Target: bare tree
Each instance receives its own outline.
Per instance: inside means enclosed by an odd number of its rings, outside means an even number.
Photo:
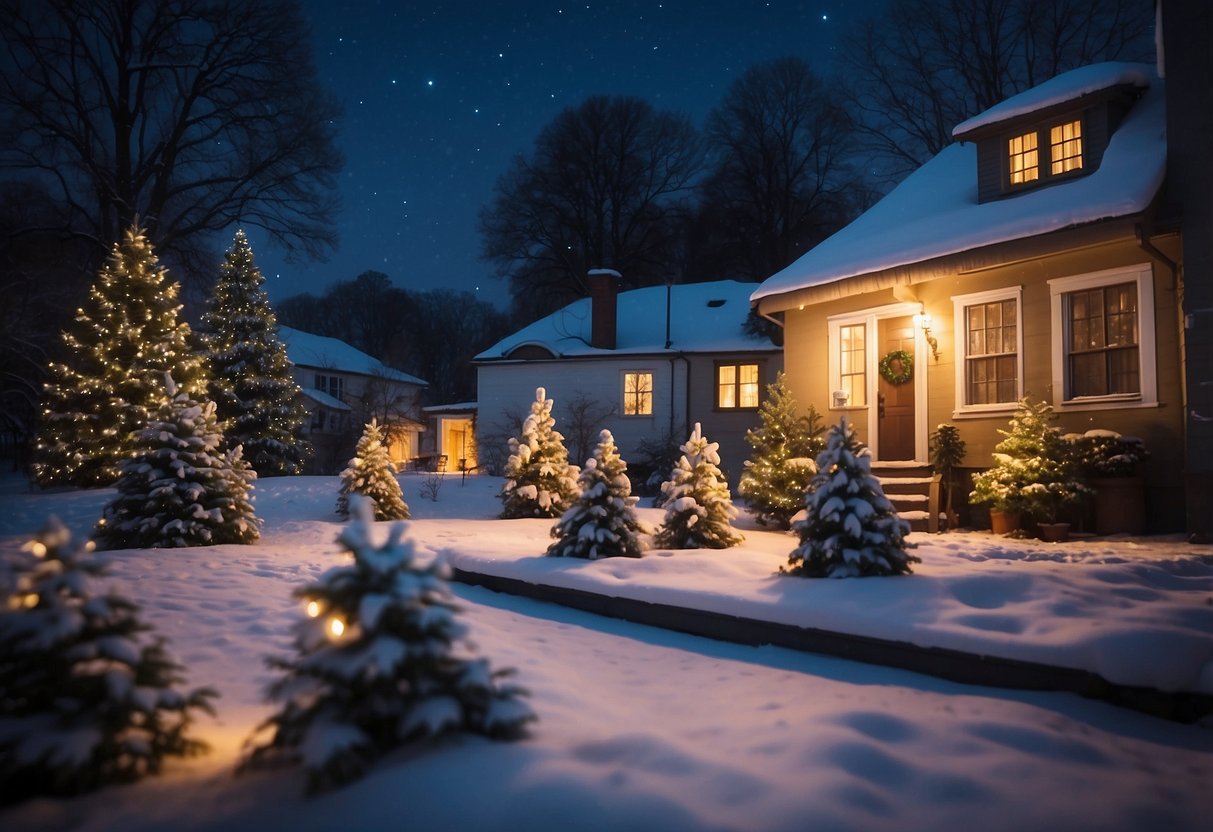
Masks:
[[[214,257],[205,247],[206,238],[236,223],[260,228],[289,249],[317,257],[333,246],[334,184],[341,162],[334,140],[339,105],[319,87],[298,0],[0,0],[3,72],[0,79],[0,165],[7,175],[46,186],[66,209],[59,231],[89,240],[100,257],[137,216],[164,259],[189,274],[205,274]]]
[[[496,185],[494,200],[480,214],[484,256],[509,278],[515,312],[531,321],[587,294],[586,271],[598,267],[615,268],[636,286],[662,282],[669,276],[679,229],[675,219],[701,166],[698,135],[687,117],[657,110],[638,98],[596,96],[559,114],[540,134],[530,157],[518,156]]]
[[[752,67],[730,86],[721,104],[709,115],[705,129],[708,148],[715,158],[715,168],[703,187],[700,227],[708,232],[700,238],[701,260],[712,264],[716,276],[760,281],[778,271],[851,219],[858,189],[849,162],[853,147],[851,125],[833,90],[820,81],[803,59],[788,57]]]
[[[1069,69],[1102,60],[1150,60],[1154,3],[1149,0],[891,0],[888,8],[849,33],[839,54],[843,63],[849,109],[857,116],[861,136],[882,174],[895,182],[950,144],[952,127],[1006,98]]]
[[[563,405],[564,414],[559,423],[567,443],[570,461],[579,466],[592,456],[599,439],[600,432],[605,426],[605,421],[618,413],[614,405],[605,403],[579,389]]]

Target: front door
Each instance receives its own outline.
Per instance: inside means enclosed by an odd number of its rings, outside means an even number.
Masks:
[[[918,364],[914,355],[915,334],[911,315],[878,320],[878,355],[881,362],[889,364],[889,373],[878,372],[878,437],[877,458],[882,461],[914,460],[915,456],[915,386],[913,375],[919,368],[913,366],[908,378],[901,380],[906,374],[904,364],[897,357],[885,362],[884,358],[897,351],[903,351],[914,358],[913,364]],[[894,383],[885,378],[888,374],[901,383]]]

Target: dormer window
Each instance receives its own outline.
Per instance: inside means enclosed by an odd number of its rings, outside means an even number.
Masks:
[[[1082,125],[1081,120],[1075,120],[1051,127],[1050,132],[1050,144],[1051,174],[1056,175],[1083,168],[1082,139]]]
[[[1008,143],[1009,161],[1009,176],[1011,185],[1020,185],[1037,180],[1039,176],[1038,151],[1038,137],[1036,132],[1030,132],[1010,139]]]
[[[1006,176],[1004,188],[1013,191],[1022,187],[1046,184],[1052,178],[1080,172],[1084,169],[1083,136],[1083,123],[1081,118],[1064,121],[1040,124],[1034,129],[1008,138],[1006,146]]]

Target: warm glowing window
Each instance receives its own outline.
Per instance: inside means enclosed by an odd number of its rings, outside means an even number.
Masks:
[[[653,374],[649,372],[624,372],[623,414],[630,416],[651,415],[653,411]]]
[[[1138,287],[1136,281],[1069,292],[1063,295],[1063,308],[1068,332],[1066,361],[1068,373],[1067,398],[1140,393],[1141,389],[1138,326]]]
[[[866,330],[865,323],[839,326],[839,389],[847,393],[847,406],[866,406],[866,346],[865,342]]]
[[[965,306],[965,405],[983,405],[1015,402],[1018,398],[1018,301],[1014,299],[1004,299]]]
[[[1053,126],[1050,130],[1050,145],[1051,175],[1057,175],[1073,170],[1077,170],[1083,168],[1082,149],[1082,132],[1080,119],[1064,124]]]
[[[1010,180],[1011,184],[1023,184],[1037,180],[1039,176],[1038,155],[1038,137],[1036,132],[1031,132],[1010,139],[1008,143],[1009,165]]]
[[[759,369],[757,364],[718,365],[718,386],[717,407],[729,409],[752,409],[758,407],[759,387]]]

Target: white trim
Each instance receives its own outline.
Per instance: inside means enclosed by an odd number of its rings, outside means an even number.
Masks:
[[[1157,401],[1157,370],[1153,272],[1149,262],[1129,266],[1049,280],[1051,307],[1053,404],[1056,409],[1071,410],[1120,409],[1155,405]],[[1116,394],[1105,397],[1084,397],[1076,399],[1066,399],[1066,353],[1068,322],[1063,316],[1063,295],[1069,292],[1133,281],[1137,284],[1137,310],[1140,394]]]
[[[989,415],[1013,412],[1024,395],[1024,361],[1022,284],[986,291],[952,296],[954,329],[955,361],[954,415]],[[1014,401],[975,405],[965,402],[968,391],[966,374],[967,350],[967,333],[965,310],[970,306],[1013,298],[1016,302],[1016,395]]]
[[[877,322],[883,319],[915,315],[922,311],[922,304],[915,302],[901,302],[827,317],[829,390],[837,389],[840,383],[839,340],[839,328],[844,325],[861,323],[865,325],[865,388],[866,406],[832,407],[832,395],[826,411],[833,413],[852,413],[866,410],[868,445],[874,461],[880,461],[879,450],[878,409],[874,404],[878,401],[878,357],[876,347],[878,336]],[[930,353],[923,331],[915,325],[915,370],[913,383],[915,388],[915,460],[924,462],[928,459],[927,424],[927,371]]]

